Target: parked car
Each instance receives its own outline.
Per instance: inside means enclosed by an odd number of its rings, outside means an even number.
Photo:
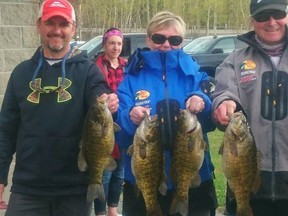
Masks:
[[[76,41],[74,40],[70,42],[71,45],[79,47],[83,45],[86,41]]]
[[[208,76],[214,77],[216,68],[232,51],[243,48],[247,46],[247,44],[237,39],[237,35],[220,35],[218,36],[205,36],[197,38],[193,40],[185,46],[183,48],[184,51],[189,54],[197,61],[200,66],[200,70],[207,72]]]
[[[122,51],[120,55],[121,56],[127,58],[132,54],[136,48],[142,48],[147,46],[146,43],[146,33],[123,33],[124,39]],[[98,55],[103,53],[104,52],[102,42],[102,35],[94,37],[78,48],[81,50],[87,51],[88,58],[92,60],[94,62]]]
[[[182,43],[182,47],[184,47],[192,41],[192,39],[184,38]]]

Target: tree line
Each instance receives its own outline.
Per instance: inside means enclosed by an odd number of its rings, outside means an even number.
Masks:
[[[187,24],[187,34],[194,32],[196,34],[204,29],[207,35],[208,33],[214,30],[223,30],[227,29],[232,30],[247,30],[250,28],[249,7],[250,0],[68,0],[74,5],[76,12],[78,30],[85,29],[94,29],[98,34],[102,34],[106,28],[117,27],[126,32],[130,32],[136,29],[145,31],[148,23],[152,16],[158,12],[163,10],[167,10],[181,16]]]

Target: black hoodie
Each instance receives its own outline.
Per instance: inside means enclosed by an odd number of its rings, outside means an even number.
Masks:
[[[40,59],[41,53],[41,48],[39,48],[31,59],[20,63],[14,70],[11,75],[4,98],[0,115],[0,183],[7,185],[7,178],[9,167],[14,153],[16,152],[16,162],[13,179],[12,192],[39,195],[54,195],[85,194],[87,189],[88,180],[88,176],[87,172],[81,173],[78,168],[77,161],[77,157],[79,150],[79,145],[84,119],[90,103],[94,100],[96,95],[100,95],[103,93],[111,93],[101,72],[95,64],[89,61],[85,54],[72,52],[66,61],[65,68],[65,81],[63,84],[63,88],[59,90],[63,75],[61,66],[61,62],[50,65],[45,59],[35,79],[35,86],[31,81]],[[36,91],[37,88],[41,90]]]

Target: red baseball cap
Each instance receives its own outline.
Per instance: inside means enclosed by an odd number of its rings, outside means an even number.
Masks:
[[[69,22],[72,23],[76,21],[74,8],[73,7],[67,0],[45,0],[42,4],[39,13],[39,17],[37,18],[41,18],[42,21],[45,21],[54,16],[60,16],[64,18]]]

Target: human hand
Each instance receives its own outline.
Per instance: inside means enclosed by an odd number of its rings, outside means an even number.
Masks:
[[[229,114],[231,114],[235,112],[236,108],[236,103],[232,100],[225,100],[220,104],[214,112],[213,115],[214,120],[224,126],[227,126],[229,122]]]
[[[200,112],[205,108],[205,104],[204,100],[200,97],[196,95],[194,95],[190,97],[186,102],[186,109],[187,109],[191,112],[196,114]]]
[[[118,110],[119,106],[119,101],[118,97],[115,93],[107,94],[105,93],[100,96],[101,101],[102,100],[107,100],[108,104],[108,108],[112,114],[116,112]]]
[[[144,118],[145,117],[145,113],[148,113],[146,114],[150,115],[150,109],[145,107],[140,106],[136,106],[135,108],[134,106],[130,112],[130,118],[133,123],[137,125],[139,125]]]
[[[0,184],[0,209],[6,209],[7,207],[7,205],[3,199],[4,188],[5,188],[4,184]]]

